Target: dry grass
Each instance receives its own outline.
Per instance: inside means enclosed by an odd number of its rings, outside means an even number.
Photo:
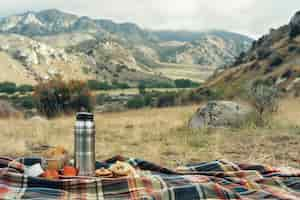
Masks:
[[[132,157],[138,157],[171,167],[190,162],[198,162],[219,159],[226,159],[239,162],[251,162],[269,164],[279,166],[288,166],[299,167],[300,163],[299,159],[300,155],[299,149],[300,145],[300,130],[299,126],[300,118],[296,118],[300,112],[300,100],[290,100],[282,102],[280,112],[274,119],[275,122],[272,128],[258,128],[249,126],[241,129],[217,129],[191,130],[187,129],[186,126],[188,119],[197,108],[197,106],[180,107],[161,109],[149,109],[117,113],[99,114],[96,116],[97,134],[97,159],[106,159],[112,156],[119,154]],[[29,120],[13,119],[0,121],[2,141],[0,147],[0,151],[2,155],[16,156],[29,155],[33,154],[30,150],[33,146],[46,144],[53,145],[62,145],[72,152],[73,150],[73,133],[74,117],[62,117],[57,119],[49,121],[45,120]]]

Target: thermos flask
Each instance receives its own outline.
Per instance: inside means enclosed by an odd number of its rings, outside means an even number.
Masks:
[[[94,117],[92,113],[84,112],[79,112],[76,117],[75,132],[75,144],[74,146],[75,166],[78,170],[78,175],[81,176],[94,176],[95,172],[95,130]]]

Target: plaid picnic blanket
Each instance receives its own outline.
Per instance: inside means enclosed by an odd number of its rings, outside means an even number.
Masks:
[[[135,177],[113,178],[63,178],[59,180],[48,180],[40,178],[29,177],[23,174],[24,166],[19,163],[11,163],[11,158],[0,158],[0,199],[22,199],[43,200],[62,199],[71,200],[75,199],[110,200],[123,200],[127,199],[138,200],[142,199],[145,200],[186,200],[211,199],[300,199],[300,170],[290,169],[280,169],[258,165],[238,164],[222,160],[184,166],[174,170],[168,169],[146,161],[138,159],[130,159],[118,156],[102,162],[102,166],[109,166],[118,160],[127,162],[137,169],[138,173]],[[4,168],[10,166],[9,170]]]

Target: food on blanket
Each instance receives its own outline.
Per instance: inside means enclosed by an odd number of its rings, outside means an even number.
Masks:
[[[63,147],[59,146],[58,147],[52,148],[46,151],[45,150],[44,156],[47,158],[55,158],[59,157],[64,156],[67,154],[68,154],[66,150]]]
[[[47,169],[57,170],[62,169],[67,162],[68,160],[68,153],[64,148],[59,146],[60,147],[52,148],[44,152],[44,156],[46,159],[47,165]]]
[[[110,169],[113,173],[114,175],[119,176],[128,176],[133,175],[135,174],[135,170],[130,164],[123,162],[118,161],[113,165],[112,165]]]
[[[76,176],[77,174],[77,169],[71,166],[65,166],[63,169],[63,175],[66,176]]]
[[[47,169],[52,170],[58,170],[62,168],[62,164],[60,160],[56,159],[47,159]]]
[[[49,179],[59,179],[59,175],[58,171],[54,170],[50,170],[49,169],[45,170],[45,171],[42,175],[42,177]]]
[[[108,169],[102,168],[97,170],[96,169],[95,173],[97,177],[104,177],[108,178],[113,177],[113,172]]]

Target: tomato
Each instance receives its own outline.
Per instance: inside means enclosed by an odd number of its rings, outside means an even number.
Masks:
[[[76,168],[75,168],[71,166],[65,166],[63,170],[63,175],[66,176],[76,176],[77,175],[77,171]]]
[[[58,171],[54,170],[49,170],[49,169],[45,171],[42,175],[42,177],[44,177],[48,179],[59,179],[59,175]]]

